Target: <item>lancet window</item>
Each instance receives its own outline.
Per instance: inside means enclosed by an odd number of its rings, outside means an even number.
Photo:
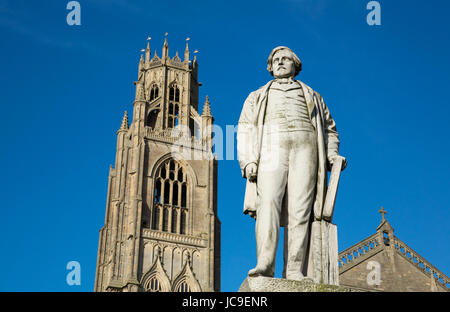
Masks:
[[[157,98],[158,98],[159,94],[159,89],[156,84],[153,84],[150,89],[150,94],[149,101],[151,101]]]
[[[180,91],[178,87],[174,84],[172,84],[169,89],[169,93],[168,114],[168,126],[169,128],[173,128],[177,126],[179,121],[180,105]]]

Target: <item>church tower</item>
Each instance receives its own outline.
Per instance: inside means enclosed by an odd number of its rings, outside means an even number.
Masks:
[[[199,90],[197,58],[191,59],[187,38],[183,62],[177,53],[173,58],[169,58],[169,48],[166,36],[160,57],[155,50],[152,57],[149,42],[140,59],[138,67],[138,79],[135,83],[136,89],[131,126],[126,110],[117,134],[115,168],[110,167],[106,208],[105,223],[100,232],[95,284],[95,291],[197,291],[220,291],[220,223],[217,213],[217,163],[212,150],[212,134],[213,118],[208,97],[204,103],[201,115],[198,111]]]

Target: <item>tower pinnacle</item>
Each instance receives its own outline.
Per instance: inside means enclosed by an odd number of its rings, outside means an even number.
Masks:
[[[186,46],[184,54],[184,62],[189,62],[190,55],[188,43],[190,39],[189,37],[187,38],[186,39]]]
[[[150,44],[151,37],[148,37],[147,39],[148,43],[147,41],[147,46],[145,52],[145,64],[147,64],[148,65],[150,61],[151,51],[150,52],[150,47],[149,42]]]
[[[144,59],[142,54],[141,53],[139,64],[139,70],[138,68],[139,74],[143,68],[144,63]]]
[[[128,116],[127,111],[125,110],[123,118],[121,124],[119,131],[127,131],[129,129]]]
[[[165,34],[165,38],[162,52],[162,56],[163,58],[167,58],[168,56],[168,48],[169,50],[167,38],[168,33],[166,32]]]
[[[211,109],[210,107],[209,96],[207,95],[205,100],[203,109],[202,114],[202,116],[207,117],[212,117]]]

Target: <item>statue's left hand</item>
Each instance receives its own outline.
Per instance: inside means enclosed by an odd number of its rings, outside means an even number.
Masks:
[[[333,166],[334,161],[338,158],[342,158],[343,160],[342,171],[346,168],[347,164],[347,162],[346,158],[340,155],[333,155],[335,156],[331,156],[329,160],[331,167]]]

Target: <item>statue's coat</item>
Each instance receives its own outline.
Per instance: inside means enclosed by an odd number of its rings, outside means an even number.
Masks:
[[[339,137],[337,132],[335,123],[330,114],[328,109],[319,93],[316,92],[301,81],[296,80],[295,82],[300,84],[303,90],[310,118],[317,134],[318,158],[318,166],[316,192],[313,206],[314,216],[315,220],[321,220],[327,185],[327,172],[330,168],[329,159],[338,154],[339,148]],[[239,162],[243,177],[246,178],[245,169],[248,164],[254,163],[258,166],[260,157],[262,142],[262,138],[264,131],[264,120],[269,90],[273,80],[254,92],[250,93],[244,104],[239,121],[237,135],[237,149]],[[246,190],[244,204],[244,213],[256,212],[256,200],[257,196],[256,183],[247,180]],[[282,211],[285,211],[286,198],[284,197]],[[281,223],[283,226],[283,219]]]

